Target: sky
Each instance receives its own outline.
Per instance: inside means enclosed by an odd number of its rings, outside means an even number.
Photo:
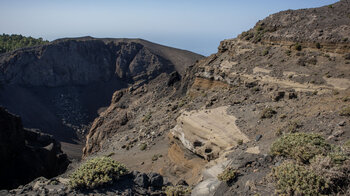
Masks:
[[[236,37],[240,33],[253,27],[255,23],[271,14],[284,10],[317,7],[338,2],[334,0],[235,0],[121,0],[0,0],[0,33],[13,34],[20,34],[37,38],[41,37],[50,41],[60,38],[69,37],[91,36],[101,38],[142,38],[156,43],[192,51],[206,56],[217,52],[217,47],[222,40]]]

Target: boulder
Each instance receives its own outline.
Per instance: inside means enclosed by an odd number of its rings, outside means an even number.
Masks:
[[[152,173],[148,174],[148,175],[150,182],[150,186],[157,188],[161,188],[163,186],[164,180],[163,182],[163,177],[159,174],[155,173]]]
[[[149,178],[146,174],[142,173],[138,173],[135,178],[134,181],[135,184],[141,187],[145,188],[149,187]]]

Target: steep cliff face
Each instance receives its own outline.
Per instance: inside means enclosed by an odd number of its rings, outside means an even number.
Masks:
[[[57,87],[71,85],[85,85],[97,82],[105,82],[110,81],[112,77],[125,80],[139,80],[154,76],[162,72],[170,72],[174,70],[184,70],[186,63],[189,64],[200,58],[200,55],[176,49],[167,48],[166,54],[160,53],[165,47],[142,40],[111,39],[76,38],[78,39],[68,39],[56,40],[50,44],[29,48],[16,50],[16,51],[0,55],[1,79],[2,84],[15,84],[27,86],[36,86]],[[184,59],[184,64],[173,59],[166,58],[170,55],[176,56]]]
[[[49,135],[33,130],[24,129],[20,118],[9,113],[3,108],[0,107],[0,155],[1,159],[0,168],[0,189],[5,189],[14,188],[22,184],[27,183],[40,176],[44,176],[48,178],[55,176],[64,172],[69,164],[66,154],[62,153],[60,144]]]
[[[0,104],[7,107],[11,111],[22,116],[24,126],[38,128],[53,135],[61,141],[73,143],[79,140],[79,135],[86,133],[88,126],[103,108],[109,105],[113,92],[119,89],[124,88],[135,83],[145,83],[163,73],[169,73],[176,71],[182,75],[186,67],[203,56],[186,51],[159,45],[141,39],[97,39],[89,37],[56,40],[46,45],[21,49],[0,55]]]

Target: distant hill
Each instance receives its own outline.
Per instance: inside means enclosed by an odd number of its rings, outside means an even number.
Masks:
[[[0,53],[3,53],[15,50],[21,48],[25,47],[29,47],[49,43],[49,41],[39,38],[37,39],[30,36],[28,37],[16,34],[12,34],[10,35],[6,34],[2,34],[1,36],[0,34]]]

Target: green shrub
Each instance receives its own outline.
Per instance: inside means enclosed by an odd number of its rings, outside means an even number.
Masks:
[[[341,164],[348,159],[348,156],[343,153],[342,151],[338,150],[339,151],[332,152],[327,155],[330,157],[330,158],[333,164],[341,165]]]
[[[250,32],[243,32],[241,35],[241,36],[243,39],[248,41],[249,40],[253,38],[254,37],[254,33]]]
[[[343,145],[344,147],[349,148],[350,148],[350,139],[346,141],[345,141]]]
[[[152,161],[156,161],[161,157],[163,156],[159,154],[154,154],[152,157]]]
[[[318,175],[311,170],[304,166],[301,166],[291,162],[286,162],[277,167],[272,169],[271,175],[276,183],[276,190],[278,194],[285,195],[319,195],[323,193],[328,193],[329,185],[326,179],[325,179],[320,175]]]
[[[348,157],[343,154],[338,154],[341,159],[341,161],[335,160],[334,157],[327,155],[328,156],[318,155],[310,161],[310,165],[309,169],[311,170],[318,175],[322,176],[328,183],[332,192],[334,193],[341,192],[345,192],[344,189],[346,189],[348,186],[350,178],[350,163],[348,159]]]
[[[261,26],[263,25],[261,25],[260,24],[256,26],[256,31],[263,31],[265,29]]]
[[[114,160],[109,157],[96,157],[98,158],[91,159],[87,161],[83,164],[70,175],[70,184],[72,188],[92,189],[101,186],[113,183],[113,181],[118,179],[122,176],[128,173],[128,169],[123,165]]]
[[[316,43],[316,48],[319,49],[321,48],[321,44],[320,43]]]
[[[260,91],[260,88],[258,86],[254,86],[256,87],[251,88],[251,91],[252,93]]]
[[[143,115],[142,122],[147,122],[152,118],[152,114],[153,113],[149,112],[144,116]]]
[[[350,152],[347,151],[347,141],[341,146],[332,145],[327,143],[321,136],[315,134],[299,133],[293,133],[282,137],[273,143],[271,149],[272,154],[286,156],[298,161],[298,165],[294,162],[288,161],[284,162],[281,166],[277,167],[272,170],[271,174],[275,181],[276,185],[276,191],[282,195],[313,195],[345,193],[349,187],[350,181],[350,163],[349,156]]]
[[[184,100],[180,100],[178,103],[178,107],[180,108],[184,106],[186,103]]]
[[[237,176],[238,172],[237,174],[237,170],[236,170],[231,167],[226,168],[222,173],[221,173],[217,176],[220,181],[223,181],[228,183],[233,181]]]
[[[340,116],[350,116],[350,107],[345,107],[342,109],[341,110],[339,113]]]
[[[241,139],[240,138],[237,142],[238,145],[242,145],[244,141]]]
[[[175,186],[167,186],[164,191],[167,196],[187,196],[191,195],[191,191],[192,191],[191,187],[179,185]]]
[[[294,49],[298,51],[301,51],[302,49],[302,48],[301,44],[297,43],[294,45]]]
[[[287,50],[286,52],[285,50],[285,54],[289,56],[291,55],[291,50]]]
[[[278,155],[288,157],[304,163],[306,163],[315,156],[320,154],[325,155],[331,150],[331,146],[326,142],[324,138],[319,135],[315,134],[301,133],[291,133],[283,136],[273,143],[271,147],[271,153],[274,155]]]
[[[349,102],[350,101],[350,97],[346,96],[347,97],[343,97],[342,100],[344,102]]]
[[[146,150],[147,146],[147,144],[146,143],[142,143],[140,146],[140,150],[142,151]]]
[[[283,129],[282,128],[278,128],[275,133],[275,136],[281,136],[283,133]]]
[[[265,118],[269,118],[273,117],[273,115],[277,113],[277,112],[270,107],[265,108],[261,113],[260,119],[261,117],[261,119]]]
[[[265,56],[269,54],[269,50],[265,49],[267,50],[265,50],[262,52],[262,56]]]
[[[286,128],[287,133],[293,133],[297,132],[298,129],[302,127],[302,125],[299,121],[295,120],[297,121],[292,121],[288,122],[288,124]]]

